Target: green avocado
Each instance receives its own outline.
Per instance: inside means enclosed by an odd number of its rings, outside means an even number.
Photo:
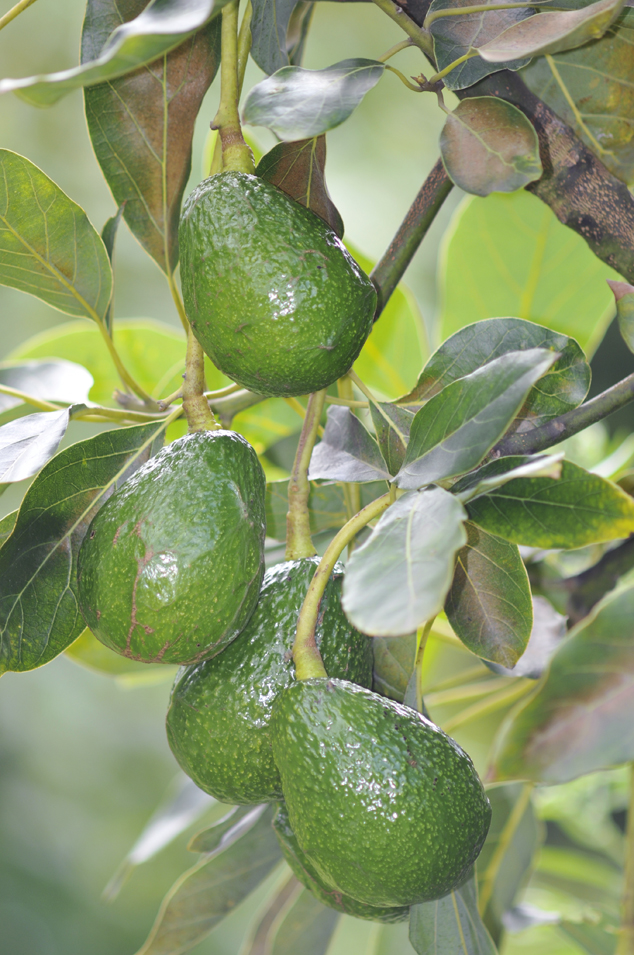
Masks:
[[[298,880],[322,903],[338,911],[358,918],[386,923],[392,923],[405,920],[409,915],[409,907],[380,907],[357,901],[324,881],[307,855],[302,851],[292,830],[286,806],[282,802],[273,821],[273,827],[276,833],[286,861]]]
[[[282,396],[304,395],[324,388],[346,373],[354,362],[370,332],[377,300],[375,287],[325,222],[273,185],[251,174],[227,171],[204,180],[185,201],[179,233],[183,295],[187,314],[197,339],[217,367],[236,382],[260,394]]]
[[[293,683],[278,697],[271,717],[271,738],[292,829],[322,879],[359,901],[378,906],[404,906],[439,899],[460,885],[479,853],[488,832],[492,810],[469,756],[436,726],[414,710],[346,681],[325,678]]]
[[[319,563],[318,557],[277,564],[267,571],[256,608],[244,631],[232,645],[214,659],[186,669],[177,675],[167,716],[167,733],[170,746],[179,764],[200,788],[222,801],[237,804],[248,804],[280,799],[281,781],[273,759],[269,731],[271,709],[279,692],[294,681],[292,651],[298,615],[310,582]],[[369,686],[372,678],[372,642],[349,624],[340,604],[342,568],[337,566],[327,585],[321,602],[316,637],[327,673]]]
[[[241,632],[255,607],[264,570],[263,553],[265,530],[265,478],[256,454],[249,444],[235,432],[218,430],[189,434],[169,444],[130,477],[108,500],[92,521],[78,555],[78,584],[80,608],[90,630],[105,645],[128,658],[148,663],[194,663],[217,654]]]

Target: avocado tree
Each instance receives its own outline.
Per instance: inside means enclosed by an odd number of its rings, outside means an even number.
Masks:
[[[632,702],[634,591],[634,450],[629,436],[593,454],[581,436],[634,399],[634,373],[588,401],[591,357],[606,330],[614,300],[624,346],[634,351],[634,160],[631,144],[634,16],[625,0],[506,2],[373,0],[403,36],[378,59],[352,58],[311,71],[300,66],[316,3],[290,0],[196,0],[87,0],[79,66],[55,73],[0,81],[0,90],[43,108],[82,88],[91,143],[116,205],[100,233],[80,206],[27,157],[0,148],[0,281],[86,323],[45,345],[27,340],[0,368],[0,483],[30,482],[19,508],[0,520],[0,671],[25,674],[62,654],[106,674],[149,671],[175,680],[167,720],[168,743],[186,776],[179,794],[148,825],[152,852],[132,851],[127,867],[147,859],[212,808],[215,818],[187,846],[200,857],[170,890],[138,955],[175,955],[193,950],[237,904],[265,885],[265,898],[246,930],[241,955],[326,954],[344,915],[379,926],[358,955],[412,949],[420,955],[487,955],[512,949],[514,932],[545,925],[574,952],[634,954],[634,813],[619,827],[633,755]],[[343,244],[344,224],[325,184],[326,134],[347,119],[387,72],[445,113],[437,160],[382,258],[374,265]],[[183,328],[179,334],[119,320],[113,306],[116,235],[123,221],[159,268]],[[403,276],[454,186],[468,193],[444,241],[442,339],[431,344]],[[207,178],[185,199],[196,120],[208,125]],[[411,48],[420,53],[419,75],[408,77],[394,64]],[[278,144],[261,156],[248,129],[270,129]],[[217,72],[220,98],[215,116],[198,115]],[[86,437],[59,450],[70,422],[86,422]],[[242,94],[249,56],[265,77]],[[0,19],[2,30],[35,1],[22,0]]]

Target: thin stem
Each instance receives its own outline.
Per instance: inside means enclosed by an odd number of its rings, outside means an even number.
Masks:
[[[310,484],[308,478],[308,470],[324,405],[326,389],[310,395],[302,429],[300,435],[288,486],[288,502],[286,560],[296,560],[313,556],[317,553],[312,543],[308,505],[310,490]]]
[[[396,44],[387,50],[385,54],[377,58],[379,62],[385,63],[386,61],[399,52],[414,45],[411,37]]]
[[[238,0],[232,0],[222,8],[221,45],[221,97],[219,109],[211,127],[219,129],[222,145],[223,170],[253,173],[255,169],[251,152],[244,140],[241,127],[238,107],[240,94],[238,75]]]
[[[507,852],[529,804],[534,784],[529,782],[524,785],[518,798],[501,832],[496,848],[484,873],[478,904],[480,915],[484,915],[491,899],[496,880],[503,860]]]
[[[412,41],[412,44],[416,46],[433,58],[433,46],[432,39],[429,33],[421,28],[408,17],[404,10],[391,0],[373,0],[374,3],[406,32]]]
[[[435,620],[435,616],[428,620],[420,630],[420,637],[418,645],[415,664],[416,682],[416,707],[418,712],[423,712],[422,679],[422,668],[427,642]]]
[[[21,0],[16,5],[0,18],[0,30],[4,28],[9,23],[32,4],[36,0]]]
[[[237,48],[238,97],[239,98],[244,81],[245,74],[252,43],[251,24],[253,12],[252,4],[251,0],[248,0],[243,16],[238,35]]]
[[[341,485],[343,492],[347,520],[351,520],[361,508],[360,489],[358,483],[342,482]],[[334,400],[350,402],[354,401],[353,394],[353,386],[350,379],[347,375],[337,380],[338,399],[332,399]],[[354,539],[348,544],[348,557],[350,557],[354,547]],[[367,402],[362,402],[365,407],[369,406]]]
[[[470,59],[480,55],[477,50],[470,50],[449,64],[440,71],[428,78],[426,82],[430,86],[436,83],[442,79],[458,66]]]
[[[229,428],[233,419],[238,413],[266,400],[266,396],[264,396],[251,392],[246,389],[241,389],[223,398],[215,399],[210,399],[210,405],[212,410],[222,423],[223,427]]]
[[[423,92],[420,85],[416,85],[410,82],[401,71],[389,65],[385,65],[385,69],[395,74],[401,81],[406,87],[415,92]]]
[[[467,683],[442,690],[436,690],[427,694],[426,699],[429,706],[447,705],[484,697],[490,695],[494,691],[516,684],[517,678],[491,675],[491,677],[480,682]]]
[[[631,955],[634,950],[634,762],[630,766],[630,796],[627,819],[625,878],[621,909],[621,920],[618,941],[615,955]]]
[[[632,374],[579,407],[556,418],[544,425],[526,432],[513,434],[503,439],[491,452],[493,457],[520,454],[532,454],[548,448],[583,430],[634,400],[634,374]]]
[[[166,276],[168,283],[181,323],[182,324],[186,334],[189,332],[189,322],[185,310],[183,301],[177,286],[175,282],[173,273],[166,273]]]
[[[297,680],[303,680],[327,676],[315,640],[315,630],[319,607],[327,582],[341,553],[351,540],[371,521],[380,515],[390,504],[389,493],[371,502],[350,520],[335,536],[326,550],[310,584],[298,618],[297,630],[293,650]]]
[[[378,302],[375,319],[379,317],[414,256],[445,200],[453,188],[453,184],[446,172],[443,163],[439,158],[424,183],[385,253],[373,270],[370,276],[376,286],[378,294]]]
[[[210,409],[209,404],[204,395],[206,389],[204,369],[204,353],[202,347],[195,337],[190,327],[187,341],[186,370],[182,389],[183,401],[183,409],[187,418],[189,432],[194,432],[219,429],[219,425]]]
[[[285,397],[284,400],[303,420],[306,415],[306,410],[296,397]],[[324,430],[323,426],[319,425],[317,432],[319,436],[323,436]]]
[[[0,394],[5,394],[19,399],[25,403],[31,405],[44,411],[59,411],[66,405],[55,404],[35,397],[19,390],[4,385],[0,385]]]
[[[369,408],[369,402],[341,397],[326,396],[326,404],[329,404],[354,408]]]
[[[498,10],[508,10],[518,8],[533,7],[537,7],[543,4],[535,2],[530,3],[516,2],[509,3],[483,4],[462,7],[450,10],[440,10],[429,13],[424,21],[424,28],[429,29],[432,23],[439,19],[449,16],[453,16],[468,15],[474,13],[483,13]],[[549,0],[543,0],[544,3]]]
[[[129,387],[133,393],[143,400],[144,404],[153,408],[157,407],[156,401],[134,380],[125,367],[117,351],[113,341],[103,321],[97,320],[98,326],[116,369],[123,383]]]
[[[443,730],[448,733],[452,732],[459,727],[465,724],[484,717],[516,701],[533,689],[535,685],[535,680],[516,678],[513,684],[504,688],[497,693],[492,694],[487,698],[467,708],[443,724]]]

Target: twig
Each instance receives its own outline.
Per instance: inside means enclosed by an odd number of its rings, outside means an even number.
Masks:
[[[312,542],[308,504],[310,489],[308,473],[312,452],[317,435],[326,394],[326,388],[310,395],[304,420],[288,485],[288,500],[286,560],[295,560],[313,556],[317,553]]]
[[[36,1],[34,0],[21,0],[16,5],[0,18],[0,30],[2,29],[33,3]]]

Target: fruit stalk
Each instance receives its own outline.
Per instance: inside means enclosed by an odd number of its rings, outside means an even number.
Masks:
[[[204,351],[190,329],[188,333],[186,361],[186,368],[182,390],[183,406],[187,419],[189,432],[194,432],[220,429],[219,425],[210,409],[209,404],[204,395],[206,388],[204,369]]]
[[[621,911],[621,922],[619,930],[619,936],[615,955],[630,955],[634,950],[634,762],[630,766],[630,799],[628,809],[626,843],[625,874],[625,883],[623,893]]]
[[[308,474],[309,465],[318,430],[326,396],[326,389],[310,394],[288,487],[288,502],[286,560],[294,560],[314,556],[316,551],[312,542],[308,504],[310,489]]]
[[[390,495],[387,493],[369,504],[344,525],[331,542],[324,554],[309,587],[299,615],[293,651],[297,681],[327,676],[315,640],[315,630],[319,607],[327,582],[343,550],[364,527],[391,504]]]
[[[211,129],[218,129],[222,144],[223,170],[253,174],[255,170],[252,154],[243,137],[238,108],[240,93],[238,50],[238,0],[231,0],[222,10],[221,42],[222,46],[221,61],[221,96],[219,109],[211,125]]]

